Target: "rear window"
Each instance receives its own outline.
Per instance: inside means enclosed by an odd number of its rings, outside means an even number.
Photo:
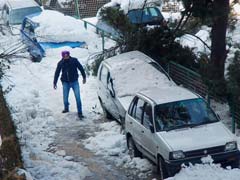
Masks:
[[[25,16],[31,15],[32,14],[41,12],[43,10],[38,6],[34,7],[32,7],[17,9],[13,9],[10,13],[9,23],[12,24],[21,24]]]
[[[143,9],[138,9],[129,11],[128,16],[131,22],[131,23],[135,24],[150,23],[156,21],[162,21],[163,19],[163,17],[161,13],[158,8],[154,7],[150,7],[146,8],[142,10]]]

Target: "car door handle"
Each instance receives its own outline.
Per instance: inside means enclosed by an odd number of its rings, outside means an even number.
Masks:
[[[133,124],[131,121],[130,124]]]

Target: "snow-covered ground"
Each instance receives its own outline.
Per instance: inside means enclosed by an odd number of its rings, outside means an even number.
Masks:
[[[101,50],[101,40],[95,36],[89,49],[84,49],[80,48],[70,49],[68,47],[56,49],[49,49],[46,53],[46,57],[39,63],[34,63],[27,59],[14,59],[10,69],[6,72],[6,77],[1,82],[3,89],[6,93],[5,96],[10,108],[14,122],[17,128],[17,135],[20,141],[23,159],[26,170],[32,175],[33,179],[40,180],[79,180],[88,177],[95,176],[91,168],[81,159],[77,161],[73,156],[73,152],[67,151],[68,147],[60,147],[56,142],[64,141],[78,145],[83,144],[87,149],[109,161],[113,162],[119,168],[131,169],[133,173],[139,178],[146,179],[152,172],[154,168],[152,164],[148,160],[138,158],[130,159],[127,153],[126,141],[124,136],[121,132],[120,126],[115,122],[99,122],[102,116],[96,93],[96,81],[95,77],[89,76],[85,85],[81,85],[81,93],[83,104],[83,112],[86,117],[83,121],[79,121],[77,117],[75,101],[73,94],[70,94],[71,112],[67,114],[61,114],[63,108],[62,99],[62,91],[60,81],[57,90],[53,90],[53,76],[57,63],[60,59],[60,52],[64,49],[71,50],[71,55],[78,58],[83,65],[86,65],[89,56]],[[238,180],[240,176],[240,169],[223,169],[217,165],[212,164],[210,159],[204,159],[205,164],[197,165],[183,168],[176,176],[167,179],[171,180]],[[88,128],[91,127],[97,129],[84,138],[78,137],[76,141],[72,139],[72,130],[84,130],[80,127]],[[225,119],[229,118],[228,113],[222,106],[216,104],[216,111]],[[7,41],[9,37],[2,37],[1,42]],[[71,135],[63,137],[68,131]],[[77,145],[76,151],[80,150]]]

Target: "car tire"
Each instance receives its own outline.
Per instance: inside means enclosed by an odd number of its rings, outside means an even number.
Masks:
[[[99,97],[100,104],[102,108],[104,116],[105,117],[108,119],[113,119],[113,117],[104,106],[100,98]]]
[[[137,148],[132,137],[129,137],[127,140],[127,144],[129,152],[129,154],[131,158],[131,159],[135,157],[142,157],[142,154]]]
[[[158,165],[157,163],[158,172],[160,176],[161,180],[165,179],[165,178],[169,177],[165,164],[164,160],[162,159],[164,158],[158,157]]]

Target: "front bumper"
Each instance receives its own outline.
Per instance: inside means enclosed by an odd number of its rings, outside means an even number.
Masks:
[[[213,160],[213,163],[220,163],[222,166],[223,167],[231,166],[233,168],[239,168],[239,162],[240,152],[238,149],[237,151],[227,152],[215,154],[212,154],[211,156]],[[169,174],[171,176],[175,174],[180,171],[181,167],[182,164],[189,165],[190,163],[193,164],[200,164],[202,163],[201,158],[204,158],[202,157],[192,157],[183,159],[179,160],[174,160],[166,161],[165,164]]]

